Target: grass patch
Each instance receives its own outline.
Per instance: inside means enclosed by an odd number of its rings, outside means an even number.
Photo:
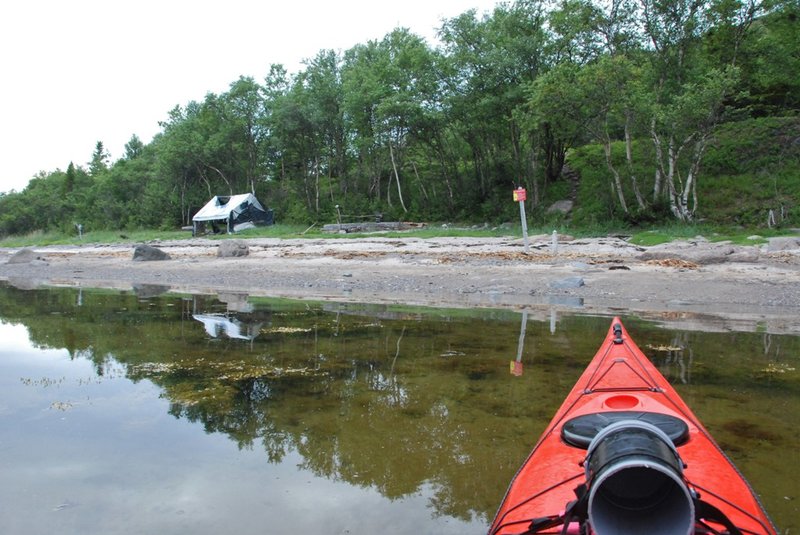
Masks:
[[[355,239],[374,236],[403,238],[410,237],[422,239],[444,237],[522,237],[521,227],[508,225],[493,227],[474,227],[470,228],[447,226],[432,226],[422,229],[373,233],[351,233],[347,234],[323,233],[319,228],[299,225],[279,224],[270,226],[247,229],[234,234],[206,235],[202,238],[214,240],[270,238],[285,239],[311,238],[316,239],[339,239],[344,238]],[[169,231],[141,230],[139,231],[92,231],[84,233],[82,237],[55,232],[36,232],[23,236],[12,236],[0,240],[0,247],[24,247],[54,245],[73,245],[142,243],[186,239],[192,239],[191,232],[182,230]],[[536,229],[528,231],[532,235],[539,233]]]
[[[22,236],[10,236],[0,240],[0,247],[23,247],[53,245],[77,245],[100,244],[129,243],[140,243],[155,240],[163,240],[184,239],[191,236],[191,232],[183,231],[156,231],[144,230],[142,231],[94,231],[85,233],[81,236],[54,232],[36,232]]]
[[[578,239],[614,235],[630,235],[631,244],[643,246],[652,246],[679,240],[688,240],[700,236],[712,242],[728,241],[740,245],[756,245],[764,243],[771,237],[794,234],[788,230],[756,228],[748,229],[675,224],[658,228],[632,230],[600,225],[582,228],[537,225],[528,229],[529,236],[551,235],[554,230],[561,234],[571,235]],[[233,234],[206,235],[202,238],[214,240],[271,238],[282,239],[355,239],[373,237],[428,239],[437,238],[501,238],[522,239],[522,226],[508,223],[494,227],[478,226],[473,227],[433,224],[426,228],[401,231],[338,234],[334,233],[323,233],[319,228],[296,225],[281,224],[249,229]],[[53,232],[36,232],[23,236],[8,237],[0,240],[0,247],[15,248],[54,245],[129,244],[191,239],[191,232],[182,230],[168,231],[141,230],[137,231],[90,231],[81,237]]]
[[[728,242],[738,245],[760,245],[766,243],[770,237],[793,235],[790,231],[785,230],[757,228],[750,229],[709,227],[694,225],[681,226],[677,225],[663,228],[638,231],[630,237],[630,243],[641,246],[651,246],[683,240],[688,240],[701,237],[711,242]]]
[[[321,234],[323,237],[338,238],[358,238],[378,236],[392,238],[404,238],[411,237],[422,239],[449,237],[522,237],[522,232],[521,227],[515,226],[502,225],[497,227],[477,227],[473,228],[432,226],[420,229],[412,229],[405,231],[395,231],[360,233],[336,234],[327,233]]]

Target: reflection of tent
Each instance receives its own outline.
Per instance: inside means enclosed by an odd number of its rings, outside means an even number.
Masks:
[[[259,335],[262,323],[246,324],[235,318],[230,319],[224,316],[212,314],[194,314],[193,318],[203,323],[206,333],[213,338],[217,338],[224,335],[230,338],[249,340],[253,340]]]
[[[193,216],[193,236],[203,229],[205,222],[211,222],[212,227],[217,231],[216,222],[225,222],[227,234],[233,232],[247,224],[256,225],[269,225],[273,223],[273,210],[265,210],[253,194],[242,194],[230,196],[215,196]]]

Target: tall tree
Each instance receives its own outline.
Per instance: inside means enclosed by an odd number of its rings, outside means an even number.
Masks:
[[[680,92],[667,102],[655,104],[651,126],[651,134],[656,150],[657,175],[664,178],[667,198],[673,215],[681,221],[693,221],[699,205],[697,186],[702,161],[710,138],[722,115],[725,100],[738,83],[739,71],[732,66],[725,69],[710,69],[704,75],[682,85]]]
[[[97,141],[96,145],[89,164],[89,172],[91,176],[96,177],[108,169],[108,162],[110,158],[110,154],[106,150],[102,141]]]
[[[673,216],[682,221],[693,220],[697,207],[696,187],[702,161],[710,135],[721,117],[726,96],[730,94],[738,78],[738,70],[731,68],[719,68],[708,64],[702,56],[701,37],[708,29],[707,3],[701,0],[678,0],[667,2],[660,0],[640,0],[643,10],[644,32],[652,47],[652,63],[654,75],[650,132],[656,155],[656,177],[653,190],[654,199],[666,194]]]
[[[629,213],[629,202],[624,191],[629,188],[634,193],[638,209],[643,210],[647,205],[640,189],[638,179],[633,171],[632,134],[634,117],[640,112],[641,86],[639,72],[627,58],[605,56],[598,61],[581,67],[570,63],[563,63],[539,78],[530,87],[527,116],[534,130],[550,129],[554,136],[565,141],[566,147],[573,147],[589,142],[599,143],[603,147],[607,168],[611,176],[611,189],[623,212]],[[619,132],[624,132],[626,151],[626,161],[623,172],[615,162],[612,153],[612,145]],[[623,173],[626,179],[623,185]]]
[[[558,176],[564,153],[546,140],[548,157],[544,165],[539,165],[537,156],[538,144],[529,143],[524,137],[517,111],[526,101],[524,87],[546,69],[546,14],[543,3],[521,0],[510,4],[499,4],[491,14],[479,19],[474,9],[444,22],[440,32],[448,65],[445,77],[447,118],[453,131],[469,150],[460,154],[462,170],[471,169],[472,182],[462,189],[472,193],[465,204],[474,203],[485,204],[487,211],[497,212],[499,195],[513,185],[521,182],[530,186],[540,168],[550,177]]]
[[[140,156],[144,149],[145,145],[138,136],[134,134],[129,141],[125,145],[125,159],[130,160],[134,159]]]
[[[228,135],[227,142],[232,153],[231,157],[239,165],[233,165],[241,170],[235,173],[240,177],[240,182],[247,186],[251,193],[256,193],[256,184],[263,179],[265,174],[264,147],[266,140],[267,132],[260,120],[260,116],[264,108],[262,89],[251,77],[240,77],[237,81],[231,84],[229,91],[221,97],[221,111]]]
[[[347,151],[343,107],[343,92],[341,76],[341,59],[334,50],[322,50],[313,58],[305,62],[306,70],[298,75],[298,81],[301,85],[305,94],[304,111],[314,132],[316,152],[313,156],[312,166],[315,180],[316,209],[319,210],[321,192],[320,181],[324,175],[328,184],[328,193],[331,204],[336,204],[336,193],[348,194],[347,170]],[[333,187],[334,181],[338,181],[338,188]]]

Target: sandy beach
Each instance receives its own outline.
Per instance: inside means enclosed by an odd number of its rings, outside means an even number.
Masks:
[[[531,236],[527,253],[521,238],[411,238],[249,239],[236,241],[243,256],[218,257],[221,241],[202,238],[148,243],[170,257],[161,261],[133,260],[136,244],[33,247],[28,250],[0,249],[0,280],[26,290],[42,286],[111,288],[149,293],[164,291],[195,293],[238,294],[320,300],[464,308],[469,307],[498,308],[541,312],[564,309],[596,314],[631,314],[663,321],[697,322],[723,329],[800,333],[800,239],[776,238],[768,244],[744,246],[710,242],[702,238],[650,247],[639,247],[619,237],[575,239],[569,236]]]

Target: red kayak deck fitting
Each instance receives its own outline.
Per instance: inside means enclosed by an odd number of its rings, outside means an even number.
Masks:
[[[620,320],[614,317],[604,342],[561,406],[510,485],[490,529],[489,534],[522,534],[549,533],[611,535],[687,535],[705,533],[778,534],[775,528],[747,482],[674,389],[631,339]]]

